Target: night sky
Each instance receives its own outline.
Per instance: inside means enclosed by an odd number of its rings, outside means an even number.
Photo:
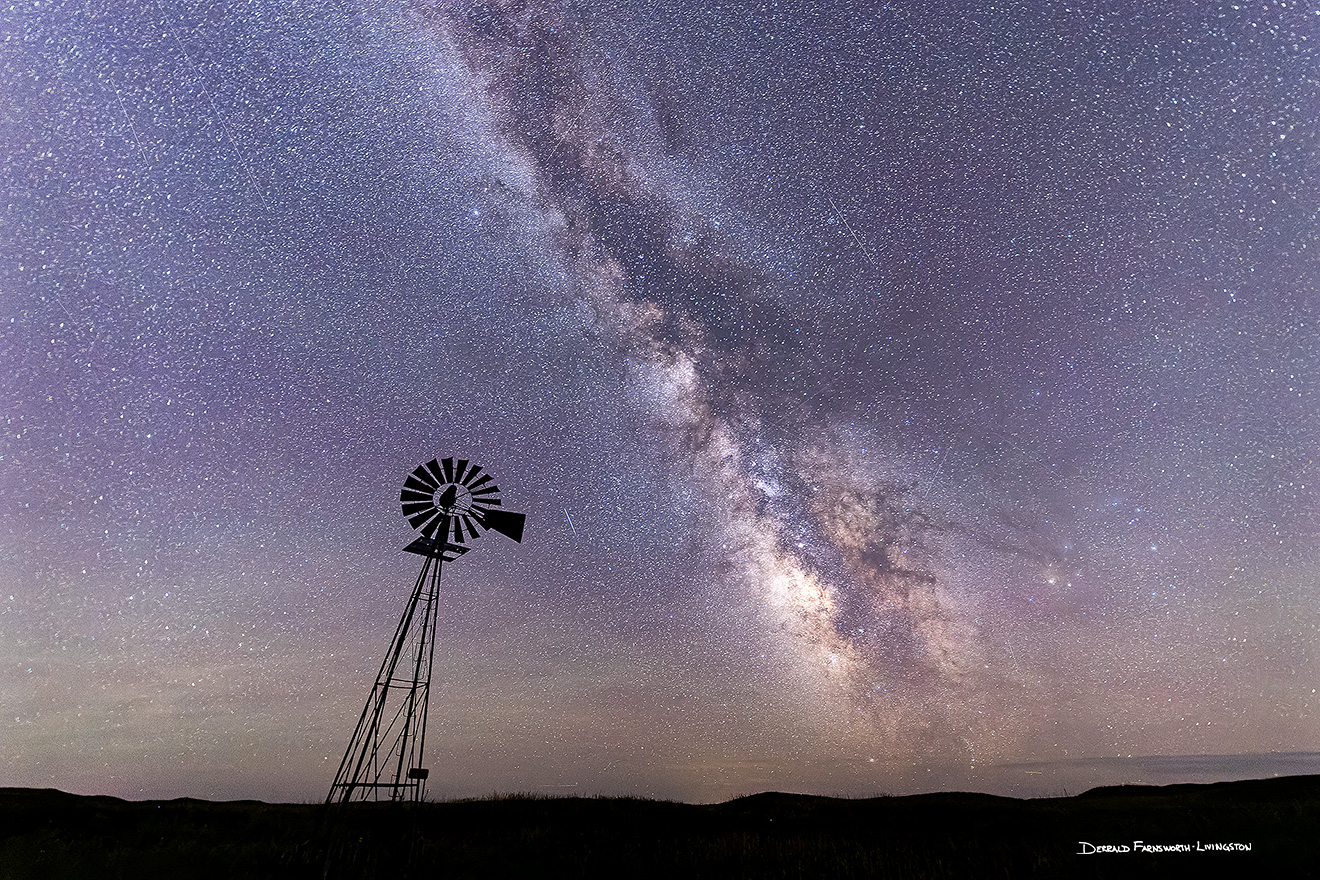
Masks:
[[[411,469],[439,455],[470,459],[496,474],[505,506],[529,515],[522,545],[490,533],[445,572],[428,741],[434,797],[516,792],[637,794],[707,802],[768,789],[859,795],[957,788],[1026,796],[1109,782],[1195,781],[1320,770],[1320,56],[1320,10],[1314,3],[900,2],[661,3],[216,0],[22,0],[0,15],[0,400],[0,784],[141,797],[323,800],[420,566],[398,492]]]

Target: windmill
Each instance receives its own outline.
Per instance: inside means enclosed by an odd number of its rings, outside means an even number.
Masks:
[[[423,557],[422,568],[329,793],[326,804],[356,801],[422,801],[430,771],[422,766],[442,567],[469,552],[468,542],[490,529],[521,543],[525,515],[504,510],[493,477],[468,461],[447,458],[420,465],[406,478],[400,497],[404,517],[421,534],[403,550]]]

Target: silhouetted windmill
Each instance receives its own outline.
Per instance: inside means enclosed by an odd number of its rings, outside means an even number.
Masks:
[[[425,557],[423,566],[327,798],[327,803],[356,801],[420,801],[424,796],[429,771],[422,766],[442,566],[468,552],[467,541],[487,530],[495,530],[521,543],[525,515],[503,510],[492,476],[465,460],[446,458],[419,466],[406,479],[400,497],[404,516],[421,534],[403,550]]]

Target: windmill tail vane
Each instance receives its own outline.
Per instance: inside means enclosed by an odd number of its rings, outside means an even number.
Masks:
[[[486,531],[495,531],[517,542],[522,540],[526,515],[504,510],[493,476],[465,459],[434,459],[414,469],[406,478],[399,497],[404,518],[421,534],[403,549],[423,557],[423,564],[326,800],[326,804],[359,801],[419,802],[424,799],[429,772],[423,765],[442,564],[454,561],[471,550],[470,542]]]

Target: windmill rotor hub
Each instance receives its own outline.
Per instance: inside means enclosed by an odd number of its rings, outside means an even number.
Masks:
[[[439,487],[434,494],[433,502],[438,510],[451,515],[459,513],[465,513],[471,510],[473,497],[470,491],[460,484],[453,483]]]

